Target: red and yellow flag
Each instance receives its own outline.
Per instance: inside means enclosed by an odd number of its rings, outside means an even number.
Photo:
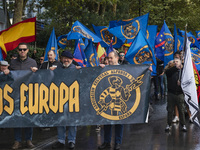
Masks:
[[[35,41],[36,37],[36,17],[28,19],[27,19],[23,21],[17,23],[13,25],[7,29],[4,30],[0,32],[0,46],[2,50],[3,54],[4,59],[5,58],[7,54],[7,50],[8,51],[15,49],[18,45],[19,43],[23,42],[27,43]]]
[[[99,42],[96,49],[98,57],[99,57],[100,60],[102,58],[100,57],[105,57],[106,56],[106,52],[105,49],[101,46],[100,42]]]

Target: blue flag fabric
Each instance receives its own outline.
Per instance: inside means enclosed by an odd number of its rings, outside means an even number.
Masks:
[[[198,71],[200,71],[200,55],[198,53],[198,49],[196,48],[191,48],[191,55],[195,64]]]
[[[174,40],[172,35],[165,22],[164,20],[164,23],[159,34],[158,35],[155,42],[155,53],[157,54],[155,54],[157,58],[163,61],[164,61],[164,66],[166,66],[169,61],[172,60],[173,60],[173,46]]]
[[[106,53],[108,57],[109,53],[113,51],[112,41],[111,43],[110,41],[110,46],[108,48],[107,46]]]
[[[99,37],[90,30],[85,26],[78,21],[76,21],[72,26],[71,30],[68,35],[68,39],[67,37],[68,40],[77,39],[86,38],[91,40],[95,43],[97,43],[101,41],[102,41]]]
[[[149,13],[146,14],[133,19],[118,21],[112,21],[110,22],[108,31],[120,39],[124,42],[127,40],[126,44],[127,43],[133,42],[134,39],[137,35],[140,30],[144,33],[142,34],[146,34],[147,25],[148,23]]]
[[[157,76],[157,65],[152,65],[152,70],[154,71],[151,72],[151,76]]]
[[[74,52],[75,50],[77,47],[77,46],[80,47],[81,54],[83,61],[83,63],[86,67],[88,62],[87,63],[87,59],[84,52],[85,48],[85,45],[82,39],[78,39],[76,40],[75,41],[75,47]],[[79,45],[78,46],[78,44],[79,44]]]
[[[0,47],[0,61],[4,60],[3,57],[2,51]]]
[[[147,30],[146,37],[150,45],[151,45],[154,51],[155,48],[155,41],[157,33],[157,25],[149,25],[147,28]],[[151,76],[156,76],[157,74],[156,66],[157,68],[156,64],[154,64],[152,66],[152,70],[154,71],[151,72]],[[155,55],[155,50],[154,53]]]
[[[188,35],[187,36],[189,40],[191,43],[190,47],[198,47],[196,48],[200,49],[200,45],[198,41],[194,35],[190,32],[186,34]],[[185,33],[185,31],[178,29],[178,32],[180,36],[184,37]]]
[[[63,49],[67,48],[66,47],[67,42],[67,38],[68,34],[64,34],[66,35],[62,35],[57,38],[57,44]]]
[[[50,37],[48,41],[45,53],[44,61],[48,61],[48,56],[47,58],[48,54],[48,51],[52,50],[55,51],[56,57],[55,59],[58,60],[58,53],[57,49],[58,49],[56,37],[54,27],[51,33]]]
[[[75,62],[76,61],[81,67],[85,67],[84,60],[84,58],[83,58],[80,46],[79,42],[78,42],[75,48],[73,56],[75,57],[73,58]]]
[[[149,25],[147,28],[147,30],[146,37],[148,41],[154,50],[155,45],[155,41],[157,33],[157,25]]]
[[[178,37],[177,49],[178,51],[182,51],[183,50],[184,42],[184,37],[181,37],[180,35],[176,36]]]
[[[75,42],[75,46],[76,46],[78,42],[79,42],[81,50],[84,51],[86,47],[84,42],[83,41],[82,37],[81,39],[76,39]]]
[[[88,67],[94,67],[99,65],[99,62],[98,57],[96,52],[95,54],[96,50],[96,48],[95,50],[92,42],[93,41],[89,41],[89,43],[84,52],[85,52],[86,57],[88,61]]]
[[[151,45],[150,45],[148,41],[142,32],[143,31],[139,31],[139,32],[129,49],[126,55],[125,56],[126,60],[131,64],[156,64],[156,59],[154,53],[154,52]]]
[[[200,31],[195,31],[196,33],[196,38],[200,38]]]
[[[102,40],[100,43],[102,47],[109,47],[111,41],[113,40],[113,43],[112,44],[114,48],[119,48],[123,45],[123,41],[118,38],[108,31],[108,27],[104,26],[97,26],[93,25],[93,28],[95,32]]]

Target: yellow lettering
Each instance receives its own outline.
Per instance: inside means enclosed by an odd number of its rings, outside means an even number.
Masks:
[[[37,83],[34,84],[34,93],[33,90],[33,84],[31,84],[33,83],[29,84],[29,112],[32,116],[33,113],[37,114],[38,112],[38,101],[39,101],[38,97],[39,93],[38,95],[39,84]],[[33,99],[33,92],[34,94],[34,102]]]
[[[50,86],[50,90],[49,105],[50,108],[55,114],[58,110],[58,87],[53,83],[52,82]]]
[[[27,110],[28,112],[28,107],[23,104],[26,102],[26,96],[25,92],[29,91],[28,90],[28,88],[23,82],[20,87],[20,110],[22,114],[25,114]]]
[[[49,92],[47,87],[42,83],[40,86],[40,94],[39,109],[39,113],[43,113],[43,107],[48,115],[49,112],[49,109],[47,104],[48,100],[48,94],[49,96],[48,92]]]
[[[4,93],[4,98],[9,104],[9,108],[8,106],[4,106],[4,110],[9,114],[11,115],[13,113],[14,109],[14,99],[13,101],[12,96],[11,98],[8,94],[8,92],[11,93],[13,92],[13,90],[10,86],[6,84],[4,87],[4,91],[3,89]]]
[[[68,87],[62,82],[60,85],[60,97],[59,112],[62,113],[63,113],[63,109],[65,104],[68,100],[69,99],[68,94]]]
[[[70,87],[69,92],[70,96],[69,101],[69,112],[73,112],[74,110],[74,105],[75,107],[75,112],[79,112],[80,108],[79,110],[79,85],[77,81],[75,81]]]

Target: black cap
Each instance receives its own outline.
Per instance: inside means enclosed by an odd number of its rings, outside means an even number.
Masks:
[[[71,52],[66,50],[67,51],[63,51],[61,54],[61,56],[66,57],[73,59],[73,56]]]

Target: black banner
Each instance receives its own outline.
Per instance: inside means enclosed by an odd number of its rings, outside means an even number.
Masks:
[[[40,70],[35,73],[28,71],[13,71],[8,75],[0,74],[0,127],[43,127],[83,125],[124,124],[143,123],[145,122],[148,109],[148,99],[150,88],[150,72],[148,69],[148,65],[118,65],[116,66],[107,66],[103,69],[99,67],[93,67],[77,69],[57,69],[53,71],[49,70]]]

